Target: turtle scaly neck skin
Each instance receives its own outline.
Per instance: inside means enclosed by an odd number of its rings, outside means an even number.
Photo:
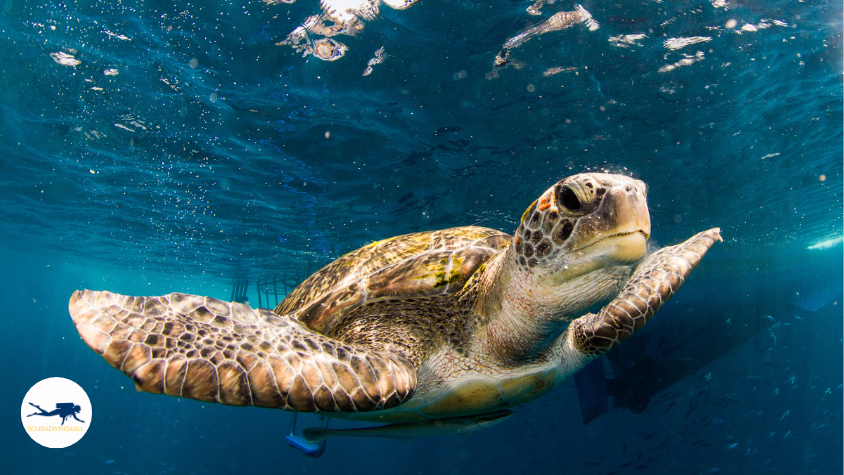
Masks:
[[[484,315],[486,324],[479,329],[477,340],[485,352],[495,355],[499,362],[508,365],[519,365],[542,358],[548,349],[566,329],[572,320],[592,310],[596,310],[616,296],[632,272],[632,266],[615,266],[598,270],[570,281],[563,287],[550,285],[546,282],[549,278],[516,269],[513,265],[514,256],[509,252],[505,251],[490,260],[480,278],[478,298],[474,310],[476,314]]]
[[[479,328],[476,337],[481,350],[493,355],[498,361],[506,366],[510,364],[518,365],[535,358],[545,349],[553,338],[566,329],[567,322],[552,322],[546,312],[534,297],[534,289],[539,289],[535,277],[529,273],[512,270],[513,260],[512,253],[504,251],[489,261],[479,283],[480,292],[474,309],[476,313],[485,316],[486,325]]]
[[[511,244],[488,262],[477,278],[477,298],[473,307],[474,313],[481,316],[477,337],[478,350],[495,355],[502,364],[521,364],[543,358],[549,347],[565,330],[572,320],[600,307],[616,296],[645,254],[647,240],[650,233],[650,223],[645,196],[646,188],[643,182],[625,176],[601,174],[583,174],[570,177],[552,186],[525,212]]]

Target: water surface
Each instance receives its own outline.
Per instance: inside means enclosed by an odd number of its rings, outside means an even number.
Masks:
[[[596,473],[636,470],[665,473],[840,473],[842,469],[842,299],[842,10],[838,2],[583,2],[591,18],[517,42],[559,12],[578,12],[575,3],[548,2],[529,15],[530,1],[425,1],[399,11],[383,5],[355,36],[332,36],[349,49],[333,62],[280,43],[320,8],[316,3],[78,1],[56,4],[6,0],[0,10],[0,275],[6,340],[1,349],[4,405],[15,408],[31,385],[48,376],[68,376],[87,390],[97,414],[85,439],[69,449],[47,450],[29,441],[14,416],[2,416],[9,433],[1,453],[11,473],[227,473],[415,470],[419,473],[551,472]],[[234,280],[249,281],[250,302],[257,302],[256,281],[273,278],[291,286],[332,259],[375,240],[408,232],[475,224],[513,232],[524,209],[551,184],[572,173],[603,170],[635,175],[648,183],[654,242],[668,246],[708,227],[721,226],[723,237],[681,292],[629,346],[632,359],[644,342],[696,328],[684,338],[702,366],[655,396],[642,414],[615,408],[584,426],[573,380],[520,410],[516,417],[462,441],[451,437],[404,442],[362,440],[330,441],[327,454],[315,462],[286,447],[288,413],[228,407],[134,393],[132,381],[111,369],[80,341],[66,313],[67,298],[77,288],[106,289],[129,294],[156,295],[178,290],[230,299]],[[721,353],[699,342],[740,333],[729,324],[759,329]],[[381,47],[385,56],[362,75]],[[325,35],[308,34],[314,45]],[[494,66],[505,51],[508,62]]]

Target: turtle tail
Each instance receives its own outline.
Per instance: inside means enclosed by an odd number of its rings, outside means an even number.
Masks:
[[[651,318],[682,286],[686,278],[701,260],[715,242],[722,241],[719,228],[713,228],[696,235],[681,244],[664,248],[647,257],[627,283],[618,296],[597,314],[589,314],[575,320],[570,325],[567,331],[567,340],[580,353],[588,357],[595,357],[599,356],[626,339],[645,325]]]

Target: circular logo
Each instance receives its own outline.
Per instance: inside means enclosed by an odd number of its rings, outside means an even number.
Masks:
[[[21,418],[25,430],[34,441],[48,448],[65,448],[79,441],[85,434],[91,422],[92,416],[92,409],[90,401],[85,391],[73,381],[63,378],[56,377],[45,379],[34,385],[27,393],[21,405]]]

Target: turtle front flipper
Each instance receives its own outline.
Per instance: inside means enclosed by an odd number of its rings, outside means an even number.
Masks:
[[[70,299],[69,311],[77,330],[84,341],[110,364],[134,379],[138,390],[231,405],[250,405],[311,412],[361,412],[395,407],[412,397],[416,386],[416,370],[401,357],[375,353],[359,345],[348,345],[310,331],[297,321],[264,309],[255,310],[244,304],[226,302],[212,298],[176,293],[160,297],[135,297],[86,290],[75,292]]]
[[[716,241],[722,241],[719,228],[713,228],[696,235],[681,244],[664,248],[647,257],[637,269],[616,298],[608,304],[597,314],[589,314],[572,321],[566,333],[566,343],[579,353],[588,357],[599,356],[626,339],[645,325],[659,308],[672,297],[683,284],[686,278]]]

